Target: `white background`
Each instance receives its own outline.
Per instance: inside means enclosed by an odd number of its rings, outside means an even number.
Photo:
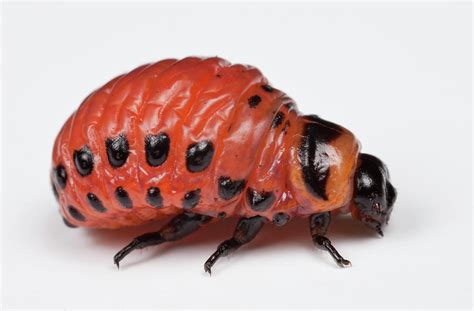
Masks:
[[[468,307],[471,303],[472,244],[471,159],[471,9],[469,4],[374,4],[275,4],[83,4],[17,5],[8,3],[3,14],[3,126],[2,297],[4,307],[304,307]],[[329,235],[340,252],[354,263],[351,269],[338,269],[328,254],[313,248],[305,220],[295,220],[283,228],[266,227],[254,242],[216,264],[211,278],[203,272],[203,263],[219,243],[231,235],[235,219],[207,227],[183,241],[137,252],[128,256],[118,272],[111,257],[134,236],[158,228],[156,224],[141,228],[113,231],[69,229],[62,224],[50,187],[48,175],[53,141],[62,124],[87,94],[113,77],[144,63],[170,57],[184,57],[190,55],[219,55],[233,62],[256,65],[277,86],[294,98],[303,112],[314,113],[351,129],[362,142],[364,152],[376,154],[387,163],[400,196],[384,238],[379,238],[349,218],[333,221]]]

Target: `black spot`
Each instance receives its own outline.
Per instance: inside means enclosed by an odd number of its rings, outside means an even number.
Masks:
[[[221,198],[225,200],[229,200],[231,199],[242,192],[245,187],[246,181],[247,180],[233,180],[229,177],[225,176],[221,176],[218,180],[218,193]]]
[[[187,169],[191,172],[199,172],[205,170],[210,164],[212,160],[214,152],[214,148],[212,142],[206,140],[195,143],[189,145],[186,154],[186,163]]]
[[[147,135],[145,139],[145,144],[146,158],[147,162],[150,166],[155,167],[162,165],[166,160],[168,156],[170,144],[170,139],[166,133],[161,133],[157,135]]]
[[[274,129],[278,127],[283,121],[285,117],[284,113],[280,111],[275,115],[275,116],[272,122],[272,128]]]
[[[264,91],[269,92],[270,92],[270,93],[274,91],[274,88],[271,86],[267,84],[268,85],[262,85],[261,87]]]
[[[102,201],[94,194],[92,193],[88,193],[87,196],[89,203],[96,211],[102,213],[107,211],[107,210],[103,205]]]
[[[261,212],[265,211],[270,208],[273,204],[275,200],[275,196],[273,192],[261,191],[260,192],[254,189],[249,188],[248,190],[247,188],[247,199],[250,206],[252,210],[259,212]]]
[[[63,189],[66,187],[67,181],[67,174],[65,169],[63,165],[61,164],[60,164],[56,167],[55,172],[56,182],[57,182],[59,186]]]
[[[248,100],[248,104],[250,107],[251,108],[255,108],[261,101],[261,97],[257,95],[253,95],[255,96],[251,96]]]
[[[76,226],[71,223],[64,217],[62,217],[64,223],[67,227],[72,228],[77,228],[77,226]]]
[[[132,208],[133,204],[131,200],[127,191],[123,189],[124,188],[120,186],[116,188],[115,192],[115,196],[116,198],[122,206],[123,207],[128,209]]]
[[[146,201],[151,205],[156,208],[162,208],[163,206],[163,199],[160,192],[160,189],[156,187],[150,187],[147,191]]]
[[[59,200],[59,194],[53,181],[51,179],[51,184],[54,196],[55,196],[56,200]]]
[[[302,173],[307,190],[314,196],[320,199],[328,200],[326,192],[326,183],[329,176],[329,156],[326,151],[327,149],[326,145],[331,141],[340,136],[341,132],[340,126],[324,120],[314,115],[312,116],[305,116],[304,119],[311,122],[306,122],[298,151],[298,154],[302,169]]]
[[[183,198],[183,208],[186,209],[190,209],[195,207],[199,203],[201,190],[199,189],[197,189],[186,193]]]
[[[289,221],[290,217],[287,213],[281,212],[274,214],[272,222],[277,226],[282,226],[286,224]]]
[[[87,219],[84,216],[79,210],[72,206],[68,206],[68,210],[70,215],[76,220],[82,222],[83,222]]]
[[[107,154],[110,165],[114,168],[119,168],[125,164],[129,155],[129,146],[127,138],[123,133],[118,136],[106,139],[106,146]]]
[[[88,146],[84,146],[79,150],[75,150],[74,153],[74,162],[77,170],[80,175],[84,177],[85,176],[89,175],[92,171],[94,164],[93,159],[93,155],[91,151]]]
[[[223,76],[219,73],[217,74],[216,75],[217,78],[221,78]]]
[[[226,217],[227,216],[225,212],[221,212],[216,216],[221,219],[222,219]]]

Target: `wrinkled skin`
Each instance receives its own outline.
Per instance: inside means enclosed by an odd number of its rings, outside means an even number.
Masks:
[[[138,225],[165,217],[172,218],[169,223],[156,232],[150,232],[137,237],[114,256],[114,262],[118,267],[121,260],[134,250],[178,240],[194,232],[207,223],[231,216],[238,216],[240,220],[233,237],[221,243],[205,264],[205,270],[211,274],[211,268],[219,257],[225,256],[253,239],[266,221],[281,227],[294,217],[309,217],[311,237],[315,245],[329,252],[340,267],[352,265],[336,249],[327,236],[332,214],[351,212],[354,218],[382,235],[382,227],[388,222],[397,193],[390,182],[388,170],[380,160],[373,156],[359,153],[360,144],[351,132],[343,127],[314,115],[302,115],[293,100],[283,92],[273,87],[256,67],[230,63],[218,57],[208,58],[189,57],[180,60],[168,59],[139,67],[110,81],[89,95],[65,123],[55,141],[50,178],[65,224],[70,227],[116,228]]]
[[[228,63],[224,59],[190,57],[181,60],[171,59],[143,66],[112,80],[88,96],[62,127],[54,145],[51,179],[65,222],[72,226],[103,228],[116,228],[138,225],[165,217],[173,216],[188,210],[215,218],[219,215],[248,217],[261,216],[270,221],[282,218],[304,217],[317,213],[337,210],[351,202],[354,172],[360,147],[357,140],[349,130],[315,116],[301,115],[293,100],[280,90],[270,86],[268,80],[254,67]]]

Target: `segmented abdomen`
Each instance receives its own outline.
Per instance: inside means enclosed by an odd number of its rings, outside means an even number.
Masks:
[[[69,223],[82,226],[111,228],[138,224],[167,215],[178,213],[185,209],[213,216],[239,214],[243,215],[262,214],[278,203],[285,210],[290,199],[285,191],[285,171],[280,164],[286,154],[280,151],[287,147],[291,121],[297,115],[289,100],[282,92],[272,88],[258,70],[250,66],[232,65],[220,58],[187,58],[179,61],[172,59],[140,67],[129,73],[116,78],[90,95],[64,125],[56,140],[53,153],[52,181],[60,202],[62,214]]]

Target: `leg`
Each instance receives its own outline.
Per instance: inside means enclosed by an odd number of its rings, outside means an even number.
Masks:
[[[311,215],[310,220],[310,229],[313,241],[314,244],[320,248],[327,250],[331,255],[340,267],[346,267],[351,266],[351,263],[340,255],[334,247],[329,239],[325,236],[327,232],[331,219],[330,212],[326,212],[324,213],[319,213]]]
[[[186,236],[200,228],[200,226],[206,223],[212,219],[212,217],[208,216],[191,213],[183,213],[173,218],[170,222],[157,232],[146,233],[133,239],[133,241],[117,253],[114,257],[114,262],[119,268],[119,262],[127,255],[135,249],[141,249],[153,245],[157,245],[165,242],[178,240]]]
[[[231,239],[225,241],[219,245],[217,249],[205,263],[204,266],[205,271],[211,274],[211,268],[218,259],[222,256],[226,256],[237,249],[241,246],[253,240],[262,227],[265,221],[265,217],[256,216],[249,218],[242,218],[240,219],[233,236]]]

